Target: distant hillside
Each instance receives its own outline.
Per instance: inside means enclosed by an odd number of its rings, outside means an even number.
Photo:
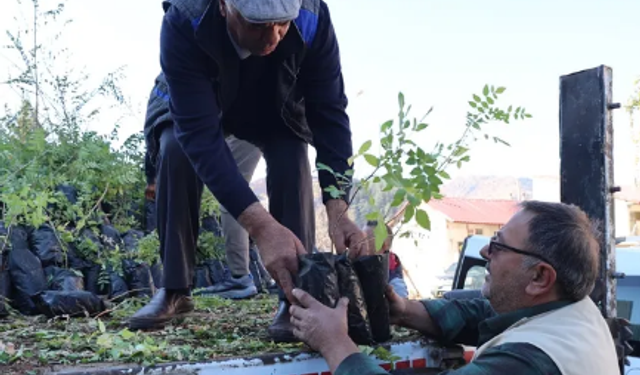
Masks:
[[[484,199],[519,200],[532,198],[533,182],[532,178],[523,178],[500,176],[464,176],[452,180],[442,186],[441,193],[446,196],[450,197]],[[318,248],[330,249],[330,240],[328,236],[326,213],[322,204],[321,191],[317,178],[314,177],[314,195],[316,214],[316,233]],[[366,223],[366,215],[368,211],[368,196],[364,194],[358,194],[352,205],[349,216],[361,227]],[[251,187],[265,205],[268,201],[267,196],[266,179],[262,178],[252,182]],[[387,206],[392,200],[392,194],[374,191],[374,197],[377,204],[383,207]],[[393,210],[390,215],[397,211]]]
[[[454,179],[443,185],[441,190],[442,194],[451,197],[471,198],[480,199],[512,199],[516,200],[529,199],[532,197],[533,187],[533,179],[524,177],[494,176],[465,176]]]

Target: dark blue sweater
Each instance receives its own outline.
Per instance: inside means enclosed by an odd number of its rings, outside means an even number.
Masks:
[[[165,14],[161,30],[161,65],[169,87],[171,113],[175,124],[176,137],[196,172],[222,205],[236,218],[250,205],[258,200],[248,184],[239,172],[229,149],[226,145],[220,122],[220,111],[214,89],[211,66],[215,63],[196,41],[192,21],[172,5]],[[298,90],[302,90],[305,101],[307,121],[313,136],[312,143],[317,152],[317,161],[328,165],[336,172],[344,173],[349,167],[347,160],[352,154],[351,131],[346,110],[347,100],[345,95],[337,40],[326,3],[321,2],[317,28],[314,40],[307,52],[297,79]],[[321,171],[319,175],[320,184],[323,188],[336,183],[331,174]],[[323,202],[331,198],[323,192]]]

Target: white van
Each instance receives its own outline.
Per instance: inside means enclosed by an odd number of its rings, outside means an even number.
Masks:
[[[617,280],[616,294],[618,309],[618,316],[627,319],[631,322],[634,334],[631,344],[634,349],[629,358],[630,365],[625,367],[624,375],[640,375],[640,237],[617,238],[616,251],[616,271],[625,274],[624,278]],[[490,237],[477,235],[466,237],[453,280],[452,288],[453,292],[445,293],[443,298],[468,298],[481,297],[477,284],[473,281],[478,273],[486,272],[485,267],[486,261],[480,254],[481,249],[490,242]]]

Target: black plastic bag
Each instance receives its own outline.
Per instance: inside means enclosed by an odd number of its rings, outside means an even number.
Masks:
[[[92,316],[104,311],[106,309],[104,301],[93,293],[85,291],[74,291],[70,292],[64,291],[47,291],[33,296],[33,302],[37,305],[40,312],[49,318],[62,315],[75,316]]]
[[[56,187],[56,191],[58,191],[62,193],[66,198],[70,204],[74,205],[78,202],[77,201],[78,192],[76,188],[70,185],[65,184],[61,184]]]
[[[30,230],[24,226],[21,225],[17,226],[11,226],[9,236],[11,247],[11,249],[20,249],[29,250],[29,234]]]
[[[83,271],[88,268],[92,266],[91,262],[83,258],[78,255],[77,250],[74,243],[67,243],[67,251],[66,255],[67,261],[67,266],[72,269]]]
[[[214,234],[214,236],[221,237],[222,235],[222,231],[220,223],[214,217],[210,216],[205,216],[207,217],[202,218],[201,225],[201,231],[208,232],[210,232]]]
[[[122,240],[124,244],[124,249],[128,252],[134,252],[137,250],[139,241],[144,237],[144,232],[135,229],[131,229],[122,236]]]
[[[220,283],[225,280],[229,276],[230,272],[226,266],[222,261],[218,260],[208,260],[204,262],[208,266],[209,272],[209,276],[211,281],[213,285]]]
[[[164,286],[164,275],[163,264],[159,262],[158,262],[151,266],[151,270],[152,278],[154,285],[157,288],[163,288]]]
[[[145,210],[145,231],[147,234],[153,232],[157,227],[156,205],[155,201],[151,200],[145,200],[144,206]]]
[[[98,264],[92,264],[91,266],[82,270],[84,277],[84,284],[85,290],[98,295],[108,295],[109,291],[109,282],[108,273],[104,270],[102,266]]]
[[[193,282],[194,288],[204,288],[208,287],[212,285],[209,273],[209,269],[207,265],[202,265],[195,268],[194,277]]]
[[[111,225],[103,224],[100,228],[102,242],[105,247],[110,250],[116,249],[116,245],[121,251],[123,249],[124,245],[121,237],[119,232],[115,227]]]
[[[296,282],[297,287],[305,291],[325,305],[334,308],[340,297],[337,274],[335,267],[335,259],[332,253],[325,253],[320,252],[312,254],[307,254],[300,257],[299,267],[299,271]]]
[[[7,227],[6,229],[4,222],[0,220],[0,256],[3,251],[7,251],[10,250],[9,231]]]
[[[359,345],[370,345],[374,344],[368,314],[367,306],[361,284],[349,258],[346,253],[336,257],[335,266],[338,277],[339,292],[341,297],[346,297],[349,299],[348,314],[348,319],[349,335],[354,342]]]
[[[30,241],[30,249],[37,255],[41,262],[43,267],[64,265],[64,255],[62,247],[53,228],[47,224],[43,224],[29,236]]]
[[[16,292],[14,300],[15,307],[24,315],[37,315],[39,311],[33,302],[31,297],[40,293],[46,289],[46,281],[44,272],[40,261],[29,249],[14,247],[9,255],[8,267]]]
[[[138,297],[152,297],[155,293],[155,288],[149,266],[145,264],[136,262],[135,260],[127,259],[123,261],[123,265],[124,277],[131,292],[130,295]]]
[[[125,279],[115,272],[110,270],[109,275],[110,279],[109,294],[109,298],[115,302],[119,302],[128,296],[129,289],[125,280]]]
[[[4,268],[4,266],[0,266],[0,318],[8,316],[9,312],[7,307],[9,302],[11,290],[11,278],[8,269]]]
[[[84,290],[84,282],[82,274],[78,275],[72,270],[51,266],[44,269],[45,274],[47,281],[47,290],[58,291],[75,291]]]
[[[387,342],[391,337],[389,304],[385,294],[385,290],[389,277],[389,271],[388,254],[380,254],[361,257],[353,262],[353,266],[360,281],[366,303],[372,335],[374,340],[378,343]]]

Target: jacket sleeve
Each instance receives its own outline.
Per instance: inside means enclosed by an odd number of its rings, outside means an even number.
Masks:
[[[321,1],[316,35],[308,51],[300,72],[300,82],[303,89],[307,118],[308,123],[313,134],[314,144],[317,154],[316,162],[326,164],[336,172],[344,175],[349,168],[348,160],[352,155],[352,145],[350,125],[346,109],[348,101],[344,92],[344,85],[341,67],[339,48],[328,8],[325,2]],[[319,181],[323,191],[323,203],[332,198],[329,193],[325,192],[324,188],[337,184],[336,178],[327,171],[319,170]],[[346,188],[347,195],[342,198],[348,198],[350,189]]]
[[[208,55],[197,45],[191,21],[182,15],[176,6],[172,6],[166,12],[162,22],[161,35],[160,62],[167,81],[170,100],[170,109],[175,125],[176,138],[200,178],[222,205],[236,218],[250,205],[258,200],[246,181],[240,173],[229,148],[226,144],[219,120],[219,110],[211,78],[207,73]]]

